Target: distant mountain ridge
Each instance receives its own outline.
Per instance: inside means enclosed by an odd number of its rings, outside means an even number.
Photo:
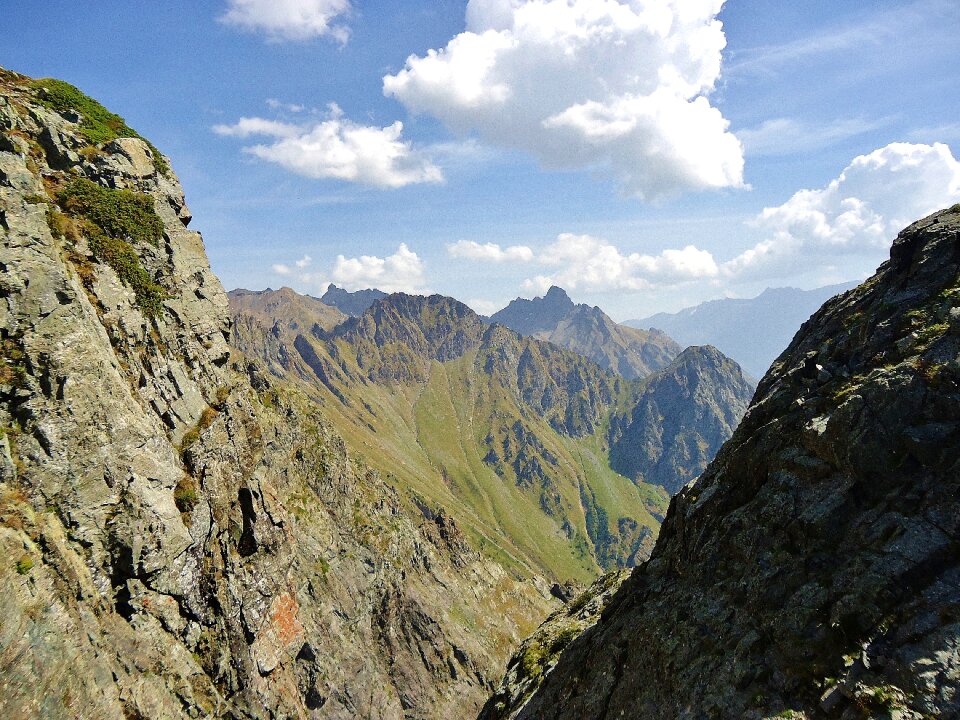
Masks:
[[[490,321],[504,325],[526,336],[536,337],[577,353],[592,360],[602,367],[629,379],[641,378],[667,366],[681,351],[681,346],[666,334],[657,330],[648,331],[617,324],[598,307],[574,303],[563,289],[553,285],[544,296],[531,299],[516,298],[506,307],[491,316]]]
[[[623,324],[636,328],[661,330],[682,345],[710,344],[738,362],[748,373],[757,378],[761,377],[788,344],[802,324],[829,298],[855,287],[856,283],[845,283],[809,290],[790,288],[769,288],[753,299],[721,299],[710,301],[672,313],[660,313],[641,319],[628,320]]]
[[[656,388],[660,373],[644,381],[626,379],[573,352],[535,338],[525,337],[500,324],[489,324],[463,303],[440,295],[425,297],[398,293],[375,301],[364,313],[327,330],[294,317],[296,325],[237,305],[234,311],[234,345],[266,362],[274,374],[300,383],[322,406],[353,447],[364,448],[367,462],[381,466],[413,494],[447,508],[476,543],[520,566],[531,566],[557,578],[591,579],[600,568],[630,566],[648,555],[669,497],[664,489],[643,481],[641,464],[630,465],[631,478],[610,468],[611,445],[641,434],[631,413],[648,387]],[[740,398],[729,411],[743,412],[751,391],[735,364],[725,361],[738,377],[721,379],[714,402],[688,414],[706,417],[731,394]],[[708,461],[681,449],[685,476],[698,473]],[[679,422],[662,431],[662,453],[651,450],[652,459],[671,451]],[[685,356],[700,357],[705,367],[723,356],[711,348],[691,348]],[[663,402],[670,409],[690,403],[686,395]],[[684,372],[679,363],[664,370],[664,378]],[[695,443],[712,448],[713,439],[696,437]],[[264,294],[261,304],[283,307]],[[695,438],[695,425],[683,429]]]
[[[328,306],[336,308],[346,315],[354,317],[359,316],[377,300],[387,296],[387,293],[375,288],[371,289],[366,289],[350,292],[331,283],[319,300]]]

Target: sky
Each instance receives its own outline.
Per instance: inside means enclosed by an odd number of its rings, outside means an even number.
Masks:
[[[213,267],[227,288],[289,287],[319,296],[331,281],[345,288],[451,294],[484,314],[558,284],[576,301],[600,305],[618,321],[676,309],[719,297],[752,297],[767,287],[810,287],[866,278],[886,258],[891,240],[906,223],[960,200],[960,6],[956,0],[873,0],[869,2],[736,0],[171,0],[160,3],[113,0],[0,0],[6,29],[0,42],[0,66],[36,77],[57,77],[71,82],[116,112],[172,159]]]

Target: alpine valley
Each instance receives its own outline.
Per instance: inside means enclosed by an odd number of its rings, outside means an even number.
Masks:
[[[564,599],[606,570],[634,565],[649,557],[669,500],[668,465],[686,479],[696,476],[732,431],[753,393],[737,366],[710,347],[680,348],[664,336],[620,328],[595,309],[559,319],[571,350],[484,320],[453,298],[329,291],[329,304],[285,290],[226,294],[210,269],[180,185],[166,158],[117,116],[67,83],[1,72],[0,86],[0,227],[2,238],[0,541],[3,556],[0,643],[4,717],[454,718],[474,716],[488,697],[511,652]]]
[[[667,719],[922,720],[960,715],[960,204],[903,229],[874,277],[826,302],[802,325],[756,387],[735,362],[711,345],[683,346],[663,332],[621,326],[597,307],[574,303],[559,286],[484,318],[453,297],[336,288],[317,298],[284,289],[223,291],[170,161],[120,117],[66,82],[0,70],[0,670],[0,717],[51,720],[506,719]],[[285,139],[296,127],[250,122]],[[523,254],[520,245],[507,250],[467,244],[474,252]],[[335,105],[328,123],[346,122]]]

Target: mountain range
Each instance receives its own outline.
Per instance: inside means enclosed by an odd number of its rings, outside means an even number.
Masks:
[[[889,260],[861,286],[829,301],[803,326],[763,379],[745,419],[699,479],[675,496],[652,556],[616,588],[616,576],[554,615],[511,661],[507,677],[481,718],[560,719],[717,717],[724,718],[954,718],[960,716],[960,589],[960,360],[960,204],[908,226],[893,242]]]
[[[809,290],[801,290],[794,288],[769,288],[753,299],[721,299],[711,301],[673,313],[661,313],[644,318],[625,321],[625,325],[645,329],[659,329],[681,344],[711,344],[738,362],[752,377],[762,377],[776,358],[784,351],[799,328],[827,299],[854,287],[857,283],[846,283]]]
[[[44,720],[159,718],[305,718],[594,720],[617,717],[830,720],[956,718],[960,710],[960,203],[901,231],[874,277],[829,301],[801,325],[754,390],[735,362],[713,346],[679,346],[658,333],[632,334],[556,289],[533,301],[517,301],[494,322],[448,296],[355,295],[330,287],[338,306],[287,289],[223,292],[170,161],[120,117],[66,82],[0,71],[0,585],[0,716]]]
[[[679,344],[662,332],[655,330],[641,330],[616,323],[598,307],[591,307],[585,304],[574,304],[564,290],[553,285],[544,296],[529,300],[518,298],[490,317],[490,321],[504,325],[525,336],[536,337],[585,356],[603,367],[629,379],[644,377],[667,366],[683,349]]]
[[[601,569],[631,565],[648,556],[670,497],[663,481],[671,467],[685,480],[699,473],[732,430],[753,392],[736,366],[712,348],[691,348],[645,380],[627,379],[592,362],[590,358],[484,320],[464,304],[448,297],[395,294],[377,300],[362,314],[325,329],[326,309],[311,322],[317,301],[285,290],[272,293],[230,292],[234,321],[233,344],[248,355],[261,358],[278,377],[294,381],[315,397],[351,443],[411,496],[444,506],[475,541],[507,565],[561,579],[589,580]],[[634,438],[646,440],[643,452],[633,452]],[[659,411],[665,412],[669,420],[661,428]],[[638,427],[656,422],[657,430]],[[291,307],[284,299],[300,297]]]

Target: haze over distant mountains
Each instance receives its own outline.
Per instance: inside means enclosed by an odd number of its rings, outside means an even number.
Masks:
[[[331,283],[320,299],[326,305],[336,308],[346,315],[355,317],[360,315],[378,299],[386,297],[387,293],[375,288],[371,289],[364,289],[352,292]]]
[[[529,300],[518,298],[490,317],[490,321],[502,324],[524,335],[547,341],[587,357],[603,367],[630,379],[643,377],[666,366],[680,353],[682,347],[664,332],[641,330],[616,323],[599,308],[573,302],[564,290],[554,285],[544,296]]]
[[[682,345],[710,344],[735,360],[749,373],[756,378],[762,377],[772,363],[788,345],[800,327],[827,299],[856,286],[855,281],[809,290],[790,288],[769,288],[753,299],[721,299],[710,301],[672,313],[659,313],[645,318],[629,320],[623,324],[636,328],[661,330]]]

